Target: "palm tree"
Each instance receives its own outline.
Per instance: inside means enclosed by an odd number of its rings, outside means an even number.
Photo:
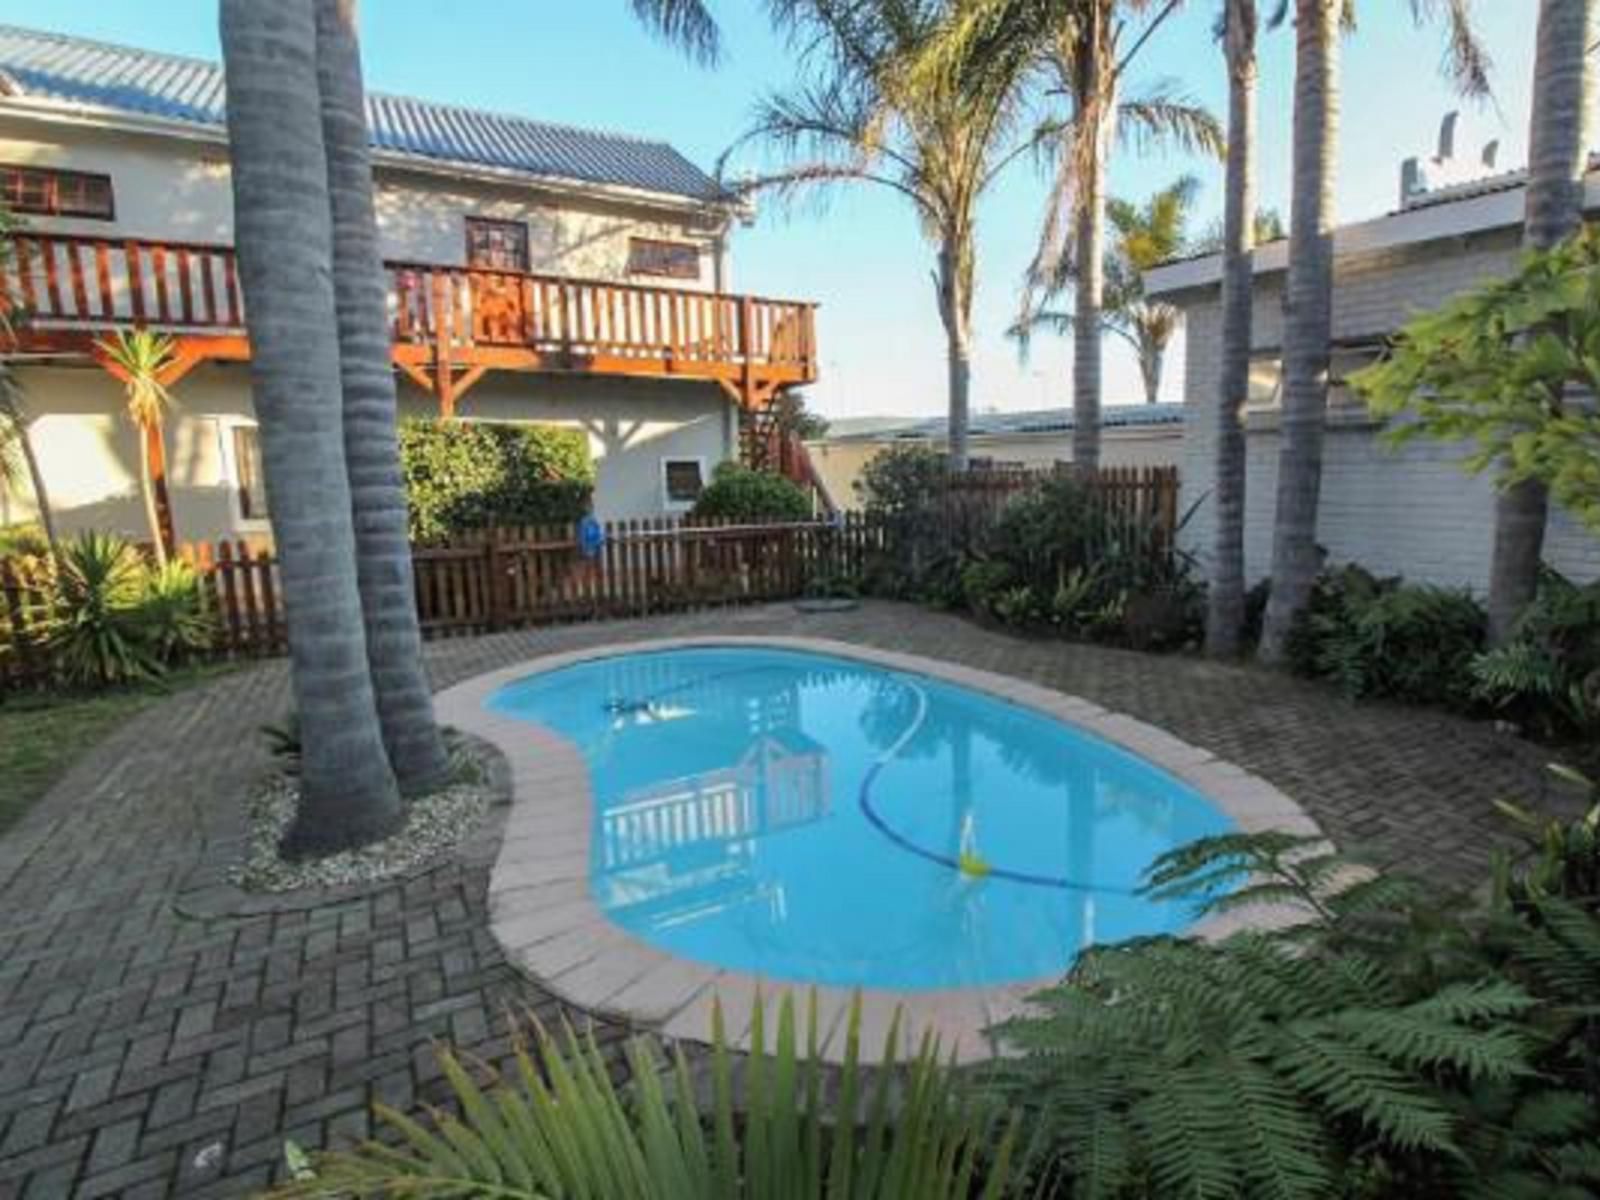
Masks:
[[[24,477],[33,493],[40,523],[52,557],[59,560],[59,548],[52,509],[43,475],[31,437],[31,423],[20,381],[8,362],[0,358],[0,490],[16,493],[22,489]],[[12,237],[17,221],[9,210],[0,204],[0,263],[8,262],[13,250]],[[0,306],[0,344],[4,344],[14,333],[14,310],[9,306]]]
[[[1289,261],[1285,307],[1281,440],[1272,559],[1272,586],[1263,625],[1259,654],[1267,662],[1281,662],[1291,628],[1308,598],[1320,565],[1316,533],[1327,400],[1332,314],[1333,258],[1333,191],[1338,110],[1338,60],[1341,25],[1354,16],[1351,0],[1295,0],[1296,53]],[[1413,17],[1418,21],[1441,15],[1447,20],[1448,71],[1464,94],[1482,96],[1488,93],[1488,59],[1470,27],[1470,0],[1410,0]]]
[[[316,0],[318,74],[333,230],[333,273],[338,320],[345,454],[354,519],[357,575],[365,627],[367,656],[387,755],[402,791],[415,794],[434,788],[448,776],[451,762],[434,717],[431,691],[424,670],[396,424],[397,396],[391,359],[386,277],[379,248],[359,47],[355,23],[355,0]]]
[[[333,245],[316,57],[316,16],[313,0],[221,0],[220,33],[225,67],[237,255],[251,345],[251,375],[281,577],[302,756],[300,804],[283,849],[290,854],[328,853],[381,837],[396,827],[402,814],[398,791],[384,748],[366,650],[340,401],[340,357],[332,277]]]
[[[1547,249],[1571,235],[1582,225],[1583,182],[1588,148],[1586,121],[1591,104],[1588,50],[1593,44],[1595,0],[1541,0],[1538,20],[1529,137],[1530,150],[1525,210],[1524,244],[1532,249]],[[1510,635],[1518,616],[1532,599],[1536,588],[1548,511],[1547,488],[1531,478],[1505,488],[1497,496],[1488,604],[1490,642],[1501,645]]]
[[[1200,183],[1192,176],[1185,176],[1151,196],[1142,206],[1113,197],[1105,210],[1115,237],[1103,266],[1102,329],[1123,338],[1134,351],[1140,369],[1146,402],[1157,403],[1166,351],[1181,322],[1181,311],[1174,306],[1145,297],[1142,273],[1180,254],[1187,246],[1187,219]],[[1039,308],[1008,331],[1025,346],[1033,330],[1071,331],[1075,323],[1074,312]],[[1071,279],[1063,279],[1051,292],[1064,291]]]
[[[1254,0],[1225,0],[1219,31],[1224,44],[1229,84],[1228,144],[1222,241],[1222,316],[1219,388],[1215,417],[1215,520],[1212,569],[1209,578],[1206,647],[1213,656],[1232,656],[1239,653],[1244,619],[1244,509],[1246,485],[1246,439],[1243,413],[1247,402],[1253,310],[1253,249],[1262,220],[1255,212],[1255,151],[1258,12]]]
[[[165,567],[168,555],[167,532],[160,517],[153,476],[165,470],[164,414],[173,402],[163,377],[175,360],[176,346],[171,336],[144,329],[118,330],[114,337],[95,342],[106,365],[124,386],[125,413],[138,435],[139,476],[141,495],[157,567]]]
[[[845,182],[869,183],[889,188],[911,202],[924,232],[937,249],[933,281],[938,311],[946,335],[950,463],[957,471],[966,469],[976,222],[979,200],[1003,169],[1029,148],[1031,140],[1016,138],[1021,85],[1030,61],[1024,44],[997,28],[972,41],[948,69],[924,75],[909,70],[953,12],[952,0],[866,0],[842,5],[820,0],[783,0],[775,5],[780,22],[808,45],[815,76],[792,91],[762,100],[751,128],[734,147],[763,139],[797,162],[745,185],[752,190],[774,189],[786,195]]]

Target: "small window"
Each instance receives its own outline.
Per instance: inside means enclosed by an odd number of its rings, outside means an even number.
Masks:
[[[704,488],[704,460],[696,459],[663,459],[663,480],[666,504],[670,507],[686,507],[694,504]]]
[[[253,425],[234,425],[232,432],[235,475],[240,515],[243,520],[266,520],[268,512],[258,428]]]
[[[111,180],[109,175],[17,165],[0,165],[0,199],[12,212],[58,217],[71,217],[105,220],[114,220],[114,204]]]
[[[700,248],[697,244],[638,238],[631,238],[628,267],[628,273],[687,279],[698,279],[700,274]]]
[[[524,222],[468,217],[466,221],[466,250],[468,266],[486,269],[525,272],[529,270],[529,246],[528,227]]]

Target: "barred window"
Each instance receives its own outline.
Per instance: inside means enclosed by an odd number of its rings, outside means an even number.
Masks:
[[[111,179],[109,175],[20,165],[0,165],[0,200],[14,213],[107,220],[114,220],[114,201]]]
[[[687,279],[698,279],[700,274],[700,248],[697,244],[639,238],[630,238],[628,273]]]

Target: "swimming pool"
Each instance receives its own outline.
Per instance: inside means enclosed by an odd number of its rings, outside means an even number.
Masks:
[[[944,680],[827,654],[748,646],[703,646],[608,656],[568,665],[501,686],[485,702],[497,714],[546,726],[576,745],[589,770],[593,800],[588,893],[610,922],[665,953],[706,965],[792,982],[905,990],[958,988],[1036,980],[1059,974],[1087,944],[1185,928],[1194,916],[1187,906],[1153,902],[1135,893],[1143,869],[1163,850],[1234,826],[1196,789],[1117,746],[1056,718]]]

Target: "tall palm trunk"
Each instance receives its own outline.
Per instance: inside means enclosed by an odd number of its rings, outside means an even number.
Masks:
[[[1078,156],[1079,192],[1073,218],[1075,259],[1073,377],[1074,416],[1073,459],[1075,471],[1091,476],[1099,467],[1102,390],[1104,261],[1106,197],[1106,168],[1116,104],[1111,77],[1115,69],[1106,7],[1097,1],[1088,5],[1089,18],[1077,55],[1074,104],[1077,114],[1089,123],[1089,136],[1094,140],[1090,153]]]
[[[341,417],[339,352],[332,273],[332,232],[316,68],[316,24],[313,0],[221,0],[221,40],[225,65],[237,254],[251,346],[251,373],[272,522],[280,564],[293,683],[302,747],[300,809],[284,843],[288,854],[331,852],[370,840],[391,831],[401,819],[399,795],[384,749],[366,653]]]
[[[1586,62],[1594,25],[1595,0],[1541,0],[1538,23],[1529,140],[1529,173],[1525,204],[1524,244],[1533,249],[1548,249],[1577,231],[1582,221],[1583,183],[1587,154],[1587,117],[1590,104]],[[1526,480],[1498,493],[1488,603],[1491,642],[1504,643],[1536,590],[1548,512],[1547,488],[1537,480]]]
[[[1296,0],[1296,66],[1293,123],[1293,188],[1284,338],[1284,387],[1281,446],[1272,563],[1272,586],[1259,650],[1264,661],[1281,662],[1293,622],[1308,599],[1319,565],[1316,532],[1326,415],[1332,315],[1333,253],[1332,222],[1338,111],[1338,38],[1343,0]]]
[[[1255,191],[1254,147],[1256,130],[1257,18],[1254,0],[1227,0],[1224,31],[1229,87],[1229,119],[1224,222],[1219,389],[1214,417],[1215,519],[1211,575],[1209,581],[1206,643],[1209,654],[1232,657],[1240,652],[1244,611],[1244,525],[1247,445],[1244,416],[1247,399],[1253,314],[1253,266]]]
[[[59,559],[60,550],[52,507],[43,473],[32,440],[31,431],[26,420],[18,420],[16,425],[19,445],[29,476],[41,527],[53,558]]]
[[[959,231],[947,231],[941,241],[938,259],[937,286],[940,317],[946,332],[948,383],[948,450],[951,469],[963,473],[969,466],[970,374],[970,320],[971,298],[970,275],[963,267],[967,260]]]
[[[1152,404],[1158,403],[1165,356],[1165,344],[1146,334],[1140,334],[1138,349],[1138,363],[1146,403]]]
[[[168,557],[167,539],[156,496],[152,464],[158,462],[165,468],[165,440],[160,421],[144,422],[136,427],[138,446],[137,454],[140,468],[139,477],[142,500],[156,566],[164,568]]]
[[[384,744],[401,789],[412,794],[437,786],[449,773],[449,758],[434,718],[431,692],[424,671],[396,425],[397,397],[390,355],[386,277],[379,250],[362,77],[355,21],[355,0],[317,0],[317,64],[333,228],[333,260],[343,398],[344,447],[353,509],[357,572],[369,663]]]

